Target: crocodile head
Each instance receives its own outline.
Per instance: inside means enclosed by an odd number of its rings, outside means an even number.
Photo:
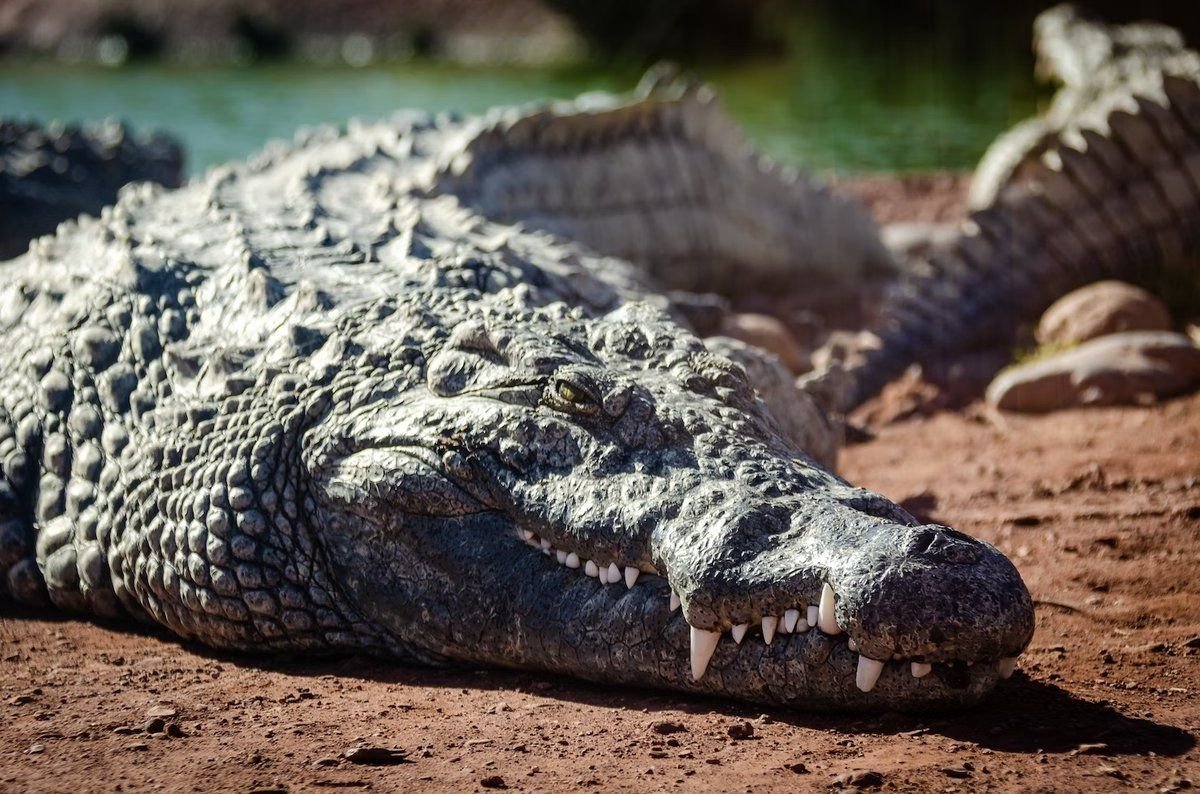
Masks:
[[[377,360],[353,382],[356,399],[342,399],[307,433],[303,458],[313,505],[312,524],[348,601],[403,655],[431,661],[450,660],[546,670],[597,680],[666,687],[814,709],[918,709],[974,702],[1008,672],[1033,633],[1032,601],[1014,566],[993,547],[946,527],[920,524],[898,506],[820,469],[784,439],[740,369],[648,305],[630,304],[596,320],[553,307],[524,312],[461,317],[435,340],[415,343],[401,357],[390,340],[412,339],[406,320],[391,318],[369,331],[358,360]]]

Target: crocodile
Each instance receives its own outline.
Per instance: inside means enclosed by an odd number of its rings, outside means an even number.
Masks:
[[[1012,671],[1034,628],[1033,603],[1015,567],[996,548],[943,525],[923,524],[893,502],[848,483],[814,460],[759,394],[747,371],[779,372],[760,352],[696,337],[664,292],[685,259],[737,268],[745,279],[777,280],[785,248],[803,260],[803,217],[837,217],[808,182],[748,151],[708,92],[695,88],[631,101],[582,100],[466,118],[402,113],[387,121],[310,131],[172,191],[146,184],[128,188],[98,217],[68,222],[0,268],[0,575],[8,600],[110,619],[135,618],[212,647],[252,652],[365,653],[414,664],[464,664],[526,669],[816,710],[929,710],[974,704]],[[487,217],[503,189],[511,191],[514,212]],[[860,247],[863,268],[881,251],[874,240]],[[837,240],[827,227],[812,240]]]
[[[135,133],[122,123],[113,120],[87,127],[54,123],[44,126],[28,121],[0,120],[0,260],[19,255],[33,238],[52,232],[59,222],[83,213],[94,214],[115,201],[118,189],[129,182],[150,180],[171,188],[182,184],[184,163],[182,148],[174,138],[161,132]]]
[[[953,357],[973,347],[1015,345],[1019,329],[1035,320],[1055,300],[1073,289],[1110,278],[1149,287],[1175,302],[1194,306],[1200,292],[1196,265],[1200,262],[1200,55],[1186,47],[1177,31],[1160,25],[1109,26],[1092,20],[1070,5],[1062,5],[1042,13],[1035,22],[1039,54],[1066,83],[1047,115],[1002,136],[986,157],[973,190],[986,206],[971,213],[957,234],[898,280],[882,303],[879,316],[847,372],[850,383],[843,406],[847,411],[863,403],[912,364],[928,364]]]

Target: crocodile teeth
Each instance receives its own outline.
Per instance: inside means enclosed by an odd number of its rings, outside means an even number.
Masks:
[[[572,552],[568,554],[567,553],[564,564],[569,568],[573,569],[577,569],[581,566],[581,561],[577,553]]]
[[[691,668],[693,680],[700,680],[706,671],[710,660],[716,648],[721,635],[720,632],[707,631],[692,626],[691,631]]]
[[[819,619],[819,609],[817,605],[809,605],[807,608],[807,622],[810,627],[818,625]]]
[[[620,582],[622,577],[620,568],[614,563],[610,563],[608,570],[608,584]]]
[[[630,566],[626,566],[624,570],[624,579],[628,589],[632,589],[636,582],[640,574],[640,570]]]
[[[680,607],[681,603],[679,596],[672,590],[670,598],[670,611],[672,612]]]
[[[740,644],[748,630],[749,624],[738,624],[731,627],[731,635],[735,642],[735,643]]]
[[[864,692],[870,692],[875,686],[884,668],[884,662],[871,659],[865,656],[860,655],[856,675],[856,684],[859,689]]]
[[[1001,679],[1007,679],[1011,677],[1015,669],[1017,657],[1008,657],[999,659],[998,666],[998,674]]]
[[[562,550],[556,550],[556,558],[559,564],[565,564],[568,554],[568,553]]]
[[[782,630],[786,633],[791,633],[795,630],[798,623],[800,614],[798,610],[794,609],[785,610]]]
[[[835,593],[827,582],[823,587],[819,603],[818,626],[822,632],[831,635],[839,634],[843,631],[837,623],[835,615]]]
[[[548,539],[542,538],[539,543],[541,550],[545,553],[549,554],[552,550],[552,545]]]
[[[847,646],[849,650],[856,652],[859,650],[859,646],[856,640],[850,637],[847,641]]]
[[[764,641],[767,645],[770,645],[775,635],[779,621],[778,617],[772,616],[762,617],[762,630]]]
[[[599,570],[595,562],[591,560],[587,560],[584,568],[586,575],[593,577],[599,577]]]
[[[911,665],[911,673],[914,678],[921,678],[929,674],[932,670],[932,665],[928,663],[912,662]]]
[[[523,540],[528,543],[535,543],[536,534],[531,531],[522,529],[520,532]]]

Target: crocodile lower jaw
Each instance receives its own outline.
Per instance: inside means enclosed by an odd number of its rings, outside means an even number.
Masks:
[[[864,693],[870,693],[889,666],[905,668],[913,679],[921,679],[933,672],[937,664],[964,665],[969,668],[982,661],[993,662],[999,679],[1009,679],[1015,670],[1017,656],[1005,657],[993,660],[957,660],[947,663],[904,658],[898,655],[886,660],[877,660],[858,653],[858,645],[836,622],[836,595],[829,584],[824,584],[818,604],[800,604],[777,615],[765,615],[760,620],[761,633],[750,633],[751,623],[732,624],[727,631],[713,631],[690,626],[690,659],[692,680],[697,682],[702,679],[725,633],[739,646],[746,641],[771,645],[778,635],[804,634],[810,631],[819,632],[829,637],[838,637],[849,651],[857,654],[855,685]],[[581,557],[575,552],[556,548],[547,540],[528,530],[519,530],[521,540],[562,566],[598,580],[600,586],[623,585],[631,591],[638,585],[665,590],[667,607],[672,613],[681,607],[680,599],[661,574],[648,566],[618,565],[615,561],[605,564]]]

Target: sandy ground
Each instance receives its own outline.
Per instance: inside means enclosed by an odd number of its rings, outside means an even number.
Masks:
[[[263,659],[224,655],[161,635],[0,608],[0,791],[221,791],[565,789],[737,791],[842,787],[932,791],[1182,790],[1200,783],[1200,455],[1200,395],[1148,407],[1070,411],[1042,417],[997,416],[975,403],[955,412],[890,411],[878,405],[863,416],[908,415],[876,429],[875,439],[846,449],[840,466],[850,480],[882,492],[919,514],[960,528],[996,544],[1016,562],[1037,601],[1038,632],[1015,675],[977,709],[954,715],[818,716],[515,673],[413,670],[366,660]],[[882,399],[908,405],[915,396],[895,388]]]

